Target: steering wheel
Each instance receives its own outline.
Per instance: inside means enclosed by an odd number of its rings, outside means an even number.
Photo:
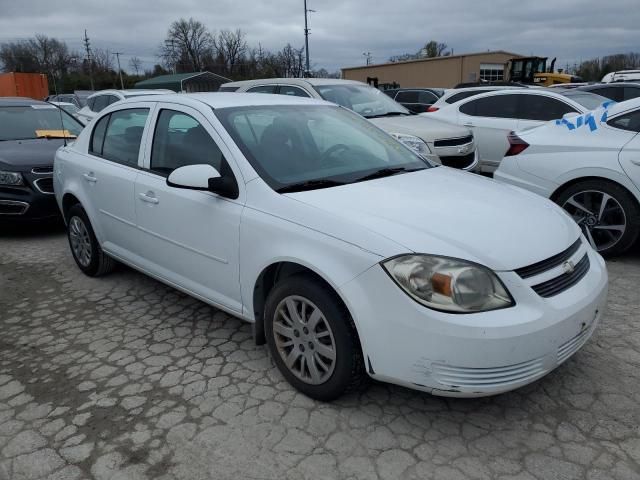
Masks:
[[[327,161],[331,156],[337,152],[342,151],[350,150],[350,147],[345,144],[340,143],[342,144],[338,144],[334,145],[328,149],[322,154],[321,159],[323,163]]]

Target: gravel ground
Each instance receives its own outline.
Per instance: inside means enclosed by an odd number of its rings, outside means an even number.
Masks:
[[[360,479],[640,479],[640,252],[609,263],[611,286],[608,311],[591,341],[567,363],[539,382],[509,394],[477,400],[443,399],[393,386],[373,383],[367,391],[329,404],[317,403],[295,392],[272,365],[264,347],[254,346],[248,325],[125,267],[106,277],[94,279],[83,276],[73,262],[63,233],[58,228],[46,233],[24,230],[12,233],[0,227],[0,479],[187,479],[301,479],[339,478]]]

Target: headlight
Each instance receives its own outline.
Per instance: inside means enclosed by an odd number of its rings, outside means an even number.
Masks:
[[[512,298],[498,277],[486,267],[458,259],[427,255],[404,255],[382,262],[383,267],[401,288],[416,301],[432,309],[455,313],[470,313],[486,311],[509,307],[515,304]]]
[[[0,171],[0,185],[20,186],[25,184],[21,174],[17,172],[4,171]]]
[[[421,139],[416,136],[398,133],[391,133],[391,135],[406,146],[413,150],[416,153],[422,156],[425,156],[431,153],[431,152],[427,144]]]

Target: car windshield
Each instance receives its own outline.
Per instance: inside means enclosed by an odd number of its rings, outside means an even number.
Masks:
[[[563,95],[569,98],[590,110],[596,109],[604,103],[611,100],[607,98],[594,93],[586,92],[580,92],[572,90],[568,90],[565,92],[559,92]]]
[[[342,108],[324,105],[263,106],[233,107],[214,110],[215,114],[260,176],[275,190],[283,193],[329,187],[423,169],[431,167],[425,160],[366,120]]]
[[[333,85],[318,85],[313,86],[323,99],[337,104],[352,110],[366,118],[371,118],[388,116],[411,115],[411,112],[393,100],[383,92],[377,89],[365,85],[349,84],[337,84]]]
[[[75,105],[70,103],[71,104],[60,105],[58,106],[68,113],[73,115],[74,114],[80,109]]]
[[[76,138],[83,128],[80,122],[64,111],[53,105],[38,105],[0,107],[0,141],[42,138]]]

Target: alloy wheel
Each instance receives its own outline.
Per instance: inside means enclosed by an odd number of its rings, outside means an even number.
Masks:
[[[273,334],[277,350],[288,370],[299,379],[307,384],[316,385],[322,384],[330,378],[335,368],[336,362],[336,345],[333,333],[322,311],[314,304],[304,297],[291,295],[284,298],[277,306],[273,320]]]
[[[572,195],[562,206],[575,220],[594,249],[601,251],[607,250],[617,244],[623,236],[627,227],[627,219],[623,208],[616,198],[604,192],[593,190],[585,190]]]
[[[88,267],[91,261],[92,253],[92,248],[89,233],[82,219],[76,216],[75,216],[70,219],[69,226],[69,236],[72,249],[79,264],[84,267]]]

